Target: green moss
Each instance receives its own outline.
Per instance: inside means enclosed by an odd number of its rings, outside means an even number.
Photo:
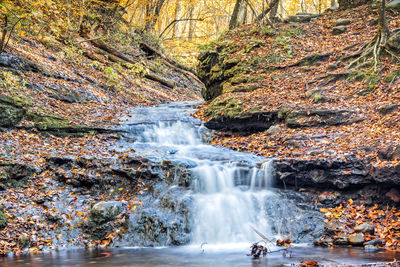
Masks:
[[[2,228],[6,227],[7,223],[7,217],[5,213],[4,212],[4,206],[3,208],[2,204],[0,204],[0,229],[4,229]]]
[[[61,128],[67,126],[68,122],[68,121],[62,118],[56,116],[50,115],[45,115],[34,113],[28,113],[26,117],[27,117],[27,119],[33,122],[34,122],[35,126],[38,130],[46,130],[54,128]]]
[[[243,85],[227,86],[223,88],[223,93],[227,93],[242,92],[248,92],[256,90],[260,88],[260,86],[252,84],[241,84]]]
[[[261,34],[263,34],[265,36],[270,37],[274,35],[276,33],[275,30],[268,26],[261,26],[260,29]]]
[[[234,97],[229,97],[225,98],[217,97],[211,102],[205,111],[206,116],[210,118],[218,118],[222,116],[224,117],[231,118],[235,118],[240,117],[240,113],[241,115],[243,110],[242,107],[242,102],[238,100]]]
[[[387,75],[384,79],[385,83],[388,83],[389,84],[395,81],[399,78],[400,74],[400,70],[396,70],[392,72]]]
[[[288,113],[289,115],[291,111],[289,109],[285,108],[281,108],[278,112],[278,119],[280,120],[284,120],[288,115]]]

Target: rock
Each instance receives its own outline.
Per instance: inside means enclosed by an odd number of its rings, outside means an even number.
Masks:
[[[348,245],[349,243],[348,237],[343,234],[342,234],[338,236],[335,236],[333,240],[333,244],[338,245]]]
[[[0,161],[0,184],[4,189],[11,188],[19,187],[24,185],[28,179],[30,177],[34,174],[36,170],[32,166],[24,164],[11,161]]]
[[[53,91],[49,95],[49,96],[57,100],[58,100],[69,103],[82,103],[87,102],[87,101],[84,96],[82,96],[79,92],[69,88],[69,87],[62,85],[52,85],[54,86],[49,86],[47,87]]]
[[[400,52],[400,31],[398,31],[390,37],[387,41],[386,45],[393,50],[397,52]]]
[[[325,231],[329,234],[335,234],[336,232],[340,232],[342,230],[343,226],[343,224],[336,220],[332,220],[334,221],[330,221],[327,225]]]
[[[282,131],[282,128],[280,126],[276,125],[272,125],[265,133],[268,135],[274,135]]]
[[[93,207],[89,213],[89,218],[86,224],[83,225],[85,232],[89,234],[93,239],[99,240],[103,239],[106,235],[123,224],[125,224],[127,220],[127,216],[126,215],[118,220],[118,225],[113,221],[122,213],[124,206],[122,202],[118,201],[110,201],[106,202],[102,201],[93,206]]]
[[[332,34],[335,35],[339,35],[345,33],[347,31],[347,27],[343,26],[336,26],[338,27],[334,27],[332,30]]]
[[[354,228],[355,231],[358,232],[365,233],[374,234],[375,230],[375,229],[374,225],[367,223],[363,223],[359,225]]]
[[[304,23],[312,21],[311,20],[311,19],[319,17],[319,15],[308,13],[299,13],[295,15],[288,18],[287,21],[290,22]]]
[[[97,224],[103,224],[108,222],[112,220],[120,214],[122,210],[123,205],[122,202],[118,201],[112,201],[104,202],[106,201],[102,201],[94,205],[90,212],[89,216],[89,220]]]
[[[354,157],[348,157],[346,161],[338,160],[331,161],[325,159],[315,160],[293,159],[278,159],[274,161],[274,165],[276,186],[281,187],[285,187],[292,186],[296,188],[305,187],[324,187],[344,189],[354,186],[358,187],[374,183],[374,179],[370,176],[368,163]]]
[[[343,26],[351,24],[351,20],[349,19],[338,19],[334,21],[333,20],[333,25],[336,26]]]
[[[382,115],[386,115],[398,110],[399,109],[399,105],[395,104],[387,104],[389,105],[384,105],[379,107],[378,109],[379,113],[384,114]]]
[[[0,127],[7,127],[7,128],[16,126],[23,118],[25,115],[25,110],[23,109],[23,105],[18,99],[9,97],[8,96],[0,95]]]
[[[365,240],[364,235],[361,233],[354,233],[350,235],[349,234],[348,239],[349,243],[354,246],[360,246],[364,244]]]
[[[313,89],[306,92],[306,96],[310,98],[313,102],[314,103],[324,103],[329,101],[329,99],[325,96],[323,95],[323,91],[318,89]]]
[[[7,223],[7,217],[4,212],[4,208],[0,203],[0,229],[2,229],[6,227]]]
[[[368,241],[364,243],[364,246],[383,246],[383,241],[380,239],[374,239],[369,241]]]
[[[18,243],[22,248],[29,247],[30,245],[30,240],[27,234],[21,234],[18,238]]]
[[[400,11],[400,0],[394,0],[390,2],[386,5],[386,8],[391,10]]]
[[[288,111],[285,120],[286,127],[293,128],[318,127],[325,126],[333,126],[338,125],[351,124],[357,122],[362,121],[362,118],[354,117],[355,112],[347,110],[339,110],[317,109],[309,109],[305,110],[299,110]]]
[[[398,190],[394,188],[393,187],[390,191],[385,194],[385,196],[386,196],[392,200],[393,202],[398,203],[400,202],[400,195]]]

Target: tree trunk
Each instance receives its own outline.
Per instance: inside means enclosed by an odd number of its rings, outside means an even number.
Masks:
[[[244,0],[237,0],[235,4],[234,10],[231,17],[229,25],[229,29],[231,30],[235,28],[239,25],[239,18],[242,8],[243,8]]]

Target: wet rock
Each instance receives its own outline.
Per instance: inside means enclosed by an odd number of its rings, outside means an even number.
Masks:
[[[369,241],[368,241],[364,243],[364,246],[383,246],[383,241],[380,239],[374,239]]]
[[[336,220],[335,220],[328,222],[328,223],[325,230],[327,234],[334,234],[341,231],[342,230],[344,225],[338,221]]]
[[[335,35],[339,35],[345,33],[347,31],[347,27],[343,26],[336,26],[338,27],[334,27],[332,30],[332,34]]]
[[[361,233],[356,233],[349,235],[348,238],[349,243],[354,246],[360,246],[364,244],[365,240],[364,235]]]
[[[380,113],[384,115],[386,115],[398,110],[399,109],[399,105],[395,104],[390,104],[388,105],[384,105],[378,108],[379,113]]]
[[[348,237],[343,234],[342,235],[336,236],[335,236],[333,240],[333,244],[338,245],[348,245],[349,243],[349,241]]]
[[[336,26],[345,26],[351,24],[351,20],[349,19],[338,19],[334,21],[333,20],[333,25]]]
[[[373,235],[375,231],[375,229],[374,225],[367,223],[363,223],[359,225],[354,228],[355,231],[358,232],[364,233],[368,233]]]
[[[351,187],[352,186],[364,186],[375,182],[376,177],[371,176],[369,163],[354,157],[348,157],[346,161],[340,160],[328,160],[324,159],[316,160],[290,159],[278,159],[274,161],[275,177],[277,187],[293,186],[297,188],[306,187],[330,187],[342,189]],[[393,179],[392,177],[385,173],[381,179]],[[377,170],[375,175],[382,174],[382,172]]]
[[[36,172],[35,168],[29,165],[15,162],[11,161],[0,161],[0,183],[1,187],[5,189],[10,188],[19,187],[23,186],[32,175]]]
[[[394,0],[390,2],[386,5],[387,9],[396,10],[396,11],[400,11],[400,0]]]
[[[7,223],[7,217],[4,212],[4,208],[3,205],[0,204],[0,229],[4,229],[2,228],[6,227]]]
[[[398,203],[400,202],[400,195],[399,191],[396,188],[392,188],[392,189],[384,195],[389,198],[390,198],[393,202]]]
[[[100,240],[104,238],[106,234],[111,232],[122,224],[126,224],[127,217],[122,213],[125,209],[123,203],[119,201],[110,201],[106,202],[102,201],[93,206],[93,207],[89,213],[89,218],[86,224],[83,226],[86,233],[88,233],[92,238],[96,240]],[[114,222],[118,217],[119,219],[118,225]]]
[[[21,234],[18,238],[18,243],[22,248],[29,247],[30,245],[30,240],[27,234]]]
[[[46,215],[46,219],[50,222],[53,223],[57,223],[61,221],[62,219],[62,217],[57,213],[50,213]]]
[[[112,220],[120,214],[122,210],[123,205],[122,202],[118,201],[110,201],[108,202],[102,201],[94,205],[90,212],[89,216],[89,220],[97,224],[103,224],[108,222]]]

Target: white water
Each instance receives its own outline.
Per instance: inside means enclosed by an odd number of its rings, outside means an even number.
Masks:
[[[250,226],[254,226],[267,236],[272,236],[270,219],[266,214],[266,200],[274,194],[270,189],[272,182],[272,160],[262,163],[265,159],[258,158],[247,153],[234,152],[230,150],[216,147],[206,144],[202,140],[204,128],[197,123],[181,119],[186,117],[177,118],[171,121],[171,117],[178,116],[170,106],[164,111],[158,107],[153,109],[148,107],[145,111],[144,121],[152,123],[141,124],[135,123],[136,136],[140,136],[135,143],[135,149],[148,156],[158,157],[162,159],[168,158],[173,160],[190,161],[195,167],[191,170],[194,177],[192,184],[194,203],[191,216],[192,244],[200,244],[205,242],[209,244],[244,243],[259,241],[260,237],[256,235]],[[143,112],[139,115],[143,118]]]

